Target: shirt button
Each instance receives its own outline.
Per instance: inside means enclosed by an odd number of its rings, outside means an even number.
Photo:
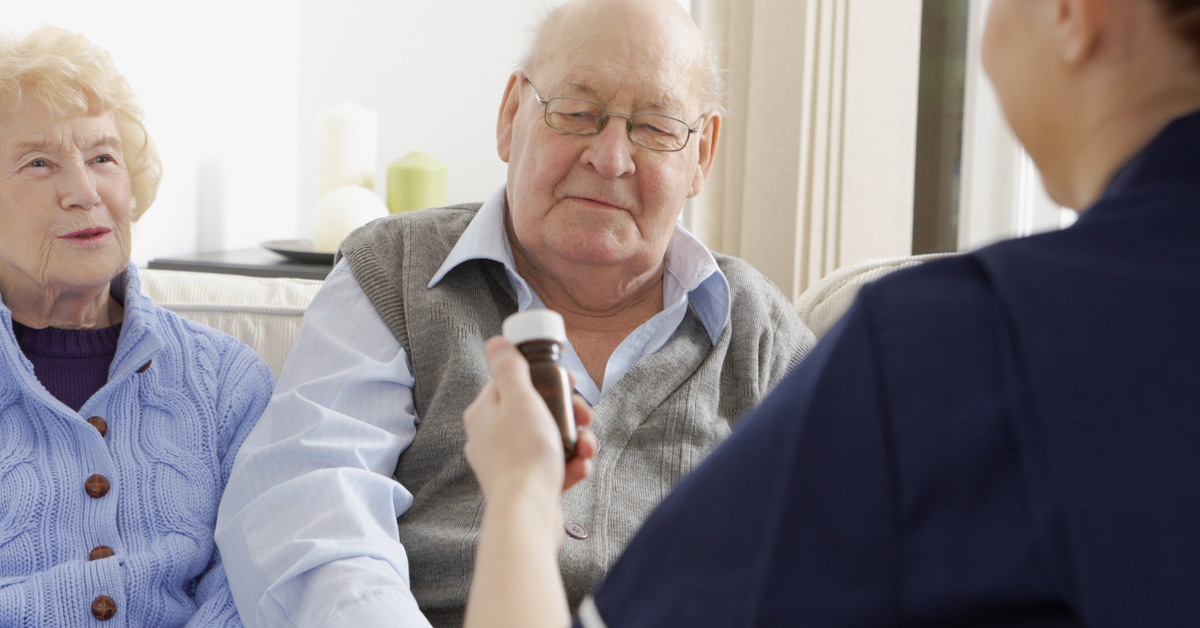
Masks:
[[[116,609],[115,601],[110,596],[101,595],[94,599],[91,606],[91,611],[94,617],[101,621],[106,621],[110,619],[115,615]]]
[[[567,522],[564,527],[568,535],[576,539],[582,540],[587,538],[589,534],[588,530],[581,524],[574,522]]]
[[[114,551],[109,547],[101,545],[93,549],[89,554],[89,561],[94,561],[114,556]]]
[[[108,429],[108,424],[104,418],[97,416],[93,416],[86,421],[97,429],[102,437],[102,438],[106,436]]]
[[[152,363],[152,360],[148,360],[147,362],[138,369],[137,369],[136,373],[140,374],[143,373],[149,369]]]
[[[94,498],[100,498],[106,495],[110,487],[108,480],[102,475],[97,474],[89,477],[85,483],[85,489],[88,495]]]

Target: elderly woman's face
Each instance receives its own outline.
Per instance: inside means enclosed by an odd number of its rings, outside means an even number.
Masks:
[[[0,124],[0,218],[0,272],[24,284],[31,280],[47,290],[69,292],[103,287],[127,265],[130,255],[131,184],[113,113],[56,120],[39,104],[28,98],[19,110]]]

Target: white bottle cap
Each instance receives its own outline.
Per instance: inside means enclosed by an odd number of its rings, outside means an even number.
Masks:
[[[515,345],[534,340],[553,341],[562,344],[566,343],[565,323],[561,315],[554,311],[542,309],[530,309],[510,316],[502,323],[502,332],[505,339]]]

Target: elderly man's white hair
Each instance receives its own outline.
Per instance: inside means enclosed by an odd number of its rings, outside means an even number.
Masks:
[[[582,5],[598,2],[608,2],[614,4],[630,2],[643,9],[647,8],[652,4],[657,4],[661,10],[677,12],[685,16],[687,15],[676,0],[571,0],[546,11],[531,30],[528,46],[518,63],[517,70],[526,72],[537,63],[556,30],[562,25],[571,12]],[[704,35],[696,28],[696,36],[701,50],[698,64],[702,73],[699,98],[705,111],[716,110],[724,115],[725,87],[724,71],[720,63],[720,50],[716,43],[710,38]]]

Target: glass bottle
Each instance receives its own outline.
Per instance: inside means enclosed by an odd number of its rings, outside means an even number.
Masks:
[[[546,403],[559,428],[566,458],[570,459],[574,455],[577,438],[573,409],[572,389],[568,372],[559,361],[566,342],[565,325],[561,315],[551,310],[531,309],[507,317],[502,326],[503,336],[523,353],[529,364],[531,380],[536,390]]]

